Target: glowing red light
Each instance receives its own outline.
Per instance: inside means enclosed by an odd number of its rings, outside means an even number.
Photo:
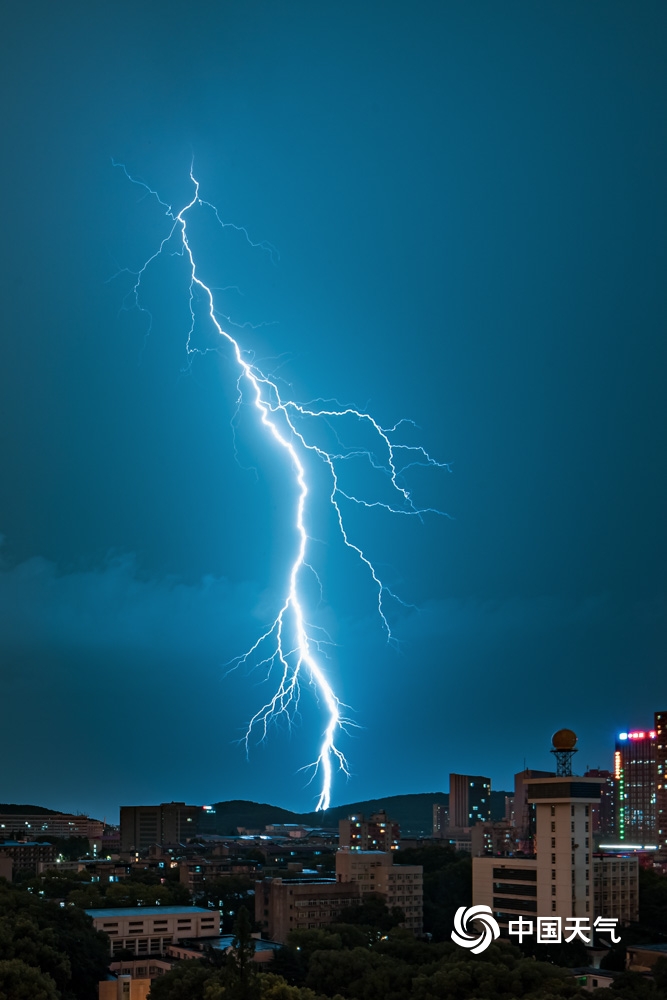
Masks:
[[[646,738],[655,738],[656,735],[654,731],[649,732],[648,734],[644,731],[635,731],[628,733],[628,738],[635,740],[642,740]]]

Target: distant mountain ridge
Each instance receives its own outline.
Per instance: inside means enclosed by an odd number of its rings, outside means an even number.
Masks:
[[[389,819],[399,822],[402,835],[431,835],[433,822],[433,805],[438,803],[448,807],[449,795],[443,792],[432,792],[380,797],[333,807],[325,811],[298,813],[276,806],[244,800],[234,800],[215,803],[213,807],[216,813],[215,824],[220,834],[230,835],[239,828],[251,830],[262,830],[270,824],[295,824],[313,827],[337,827],[339,820],[358,813],[367,817],[384,809]],[[491,792],[491,814],[493,819],[503,819],[505,812],[505,796],[510,793],[502,791]]]
[[[9,804],[0,804],[0,814],[15,814],[38,815],[57,815],[58,811],[41,806],[31,805]]]

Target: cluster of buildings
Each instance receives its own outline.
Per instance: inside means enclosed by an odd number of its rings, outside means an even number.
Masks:
[[[622,925],[638,920],[638,865],[667,866],[667,712],[656,712],[652,728],[628,730],[617,735],[613,770],[588,770],[580,777],[572,772],[576,735],[565,729],[553,736],[554,771],[524,770],[516,774],[513,794],[504,795],[504,816],[492,813],[491,779],[480,775],[451,774],[448,800],[433,803],[433,835],[410,841],[401,838],[399,824],[383,813],[347,816],[335,829],[276,823],[260,831],[240,831],[223,836],[213,807],[176,802],[121,808],[120,827],[113,830],[90,818],[45,811],[0,813],[0,875],[12,879],[12,869],[86,871],[90,882],[117,882],[130,877],[136,868],[178,869],[178,878],[195,899],[206,899],[207,906],[166,906],[107,907],[87,910],[97,928],[106,934],[118,982],[106,985],[103,1000],[114,1000],[121,981],[159,976],[179,959],[201,957],[204,947],[230,948],[232,936],[221,934],[221,911],[207,895],[208,887],[239,873],[254,881],[254,916],[258,928],[255,960],[267,961],[293,930],[316,930],[339,920],[344,911],[373,898],[402,913],[402,926],[419,936],[423,933],[423,867],[400,863],[402,846],[447,844],[472,854],[473,905],[486,904],[505,933],[513,921],[552,917],[560,920],[608,918]],[[75,836],[88,838],[92,856],[70,863],[58,857],[53,841]]]
[[[490,784],[481,777],[456,776],[456,798],[450,797],[450,812],[457,823],[464,817],[481,816],[476,825],[452,830],[458,837],[468,833],[473,862],[473,905],[487,905],[503,931],[523,921],[530,927],[539,919],[555,918],[560,922],[584,921],[590,928],[595,920],[614,921],[619,926],[638,920],[638,872],[640,863],[662,867],[667,859],[667,790],[665,784],[667,753],[667,713],[656,712],[653,729],[620,732],[616,743],[613,772],[588,770],[581,776],[573,774],[572,764],[577,736],[569,730],[561,730],[552,737],[556,771],[523,771],[516,775],[514,796],[507,796],[505,820],[495,822],[482,813]],[[440,814],[434,813],[434,829],[448,835]]]
[[[625,731],[618,734],[613,753],[613,770],[591,769],[584,771],[582,777],[598,787],[599,795],[590,804],[590,831],[596,847],[603,850],[617,848],[667,856],[667,711],[654,713],[653,727]],[[435,803],[433,809],[433,835],[473,854],[533,853],[535,849],[536,827],[536,805],[529,800],[528,788],[540,780],[555,777],[555,771],[525,769],[515,775],[514,793],[505,797],[505,814],[503,820],[491,816],[491,780],[485,776],[450,774],[449,803]]]

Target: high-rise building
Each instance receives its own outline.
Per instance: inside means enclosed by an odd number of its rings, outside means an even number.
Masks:
[[[387,818],[386,812],[382,811],[371,815],[367,821],[361,813],[339,821],[339,845],[354,850],[367,850],[388,851],[397,850],[400,843],[400,828],[398,823]]]
[[[584,773],[584,777],[600,778],[600,787],[601,799],[600,803],[593,806],[591,811],[592,827],[593,834],[599,834],[604,837],[614,837],[616,830],[617,806],[616,801],[617,787],[613,772],[602,769],[589,769]]]
[[[433,803],[433,813],[432,834],[434,838],[445,838],[449,823],[448,814],[448,808],[442,803]]]
[[[600,779],[572,776],[568,756],[574,754],[575,734],[564,729],[554,736],[559,772],[556,776],[536,777],[527,783],[526,796],[535,813],[534,856],[473,857],[473,905],[485,904],[491,907],[501,928],[507,928],[511,919],[555,916],[565,920],[569,918],[585,918],[592,925],[596,916],[616,918],[623,924],[637,919],[637,895],[638,865],[636,857],[617,858],[593,856],[592,809],[600,800]]]
[[[654,719],[656,738],[655,752],[656,756],[656,843],[660,852],[667,854],[667,711],[655,712]]]
[[[121,852],[145,850],[152,845],[180,844],[194,837],[198,831],[198,822],[203,807],[189,806],[182,802],[171,802],[153,806],[120,806],[120,830]]]
[[[617,814],[616,835],[619,841],[640,845],[652,845],[656,844],[657,826],[656,795],[657,791],[657,769],[656,750],[658,741],[656,730],[630,730],[620,733],[616,741],[614,760],[614,774],[617,790]]]
[[[458,829],[471,827],[479,821],[486,822],[491,819],[490,810],[491,779],[484,776],[467,775],[451,773],[450,778],[449,805],[449,826]]]

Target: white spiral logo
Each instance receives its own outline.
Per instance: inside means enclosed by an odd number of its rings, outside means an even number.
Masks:
[[[491,908],[486,905],[477,905],[469,908],[461,907],[457,910],[454,920],[454,929],[451,933],[452,940],[457,944],[471,950],[471,954],[478,954],[484,951],[500,934],[499,925],[493,916]],[[468,925],[474,921],[483,927],[482,933],[478,935],[469,934]]]

